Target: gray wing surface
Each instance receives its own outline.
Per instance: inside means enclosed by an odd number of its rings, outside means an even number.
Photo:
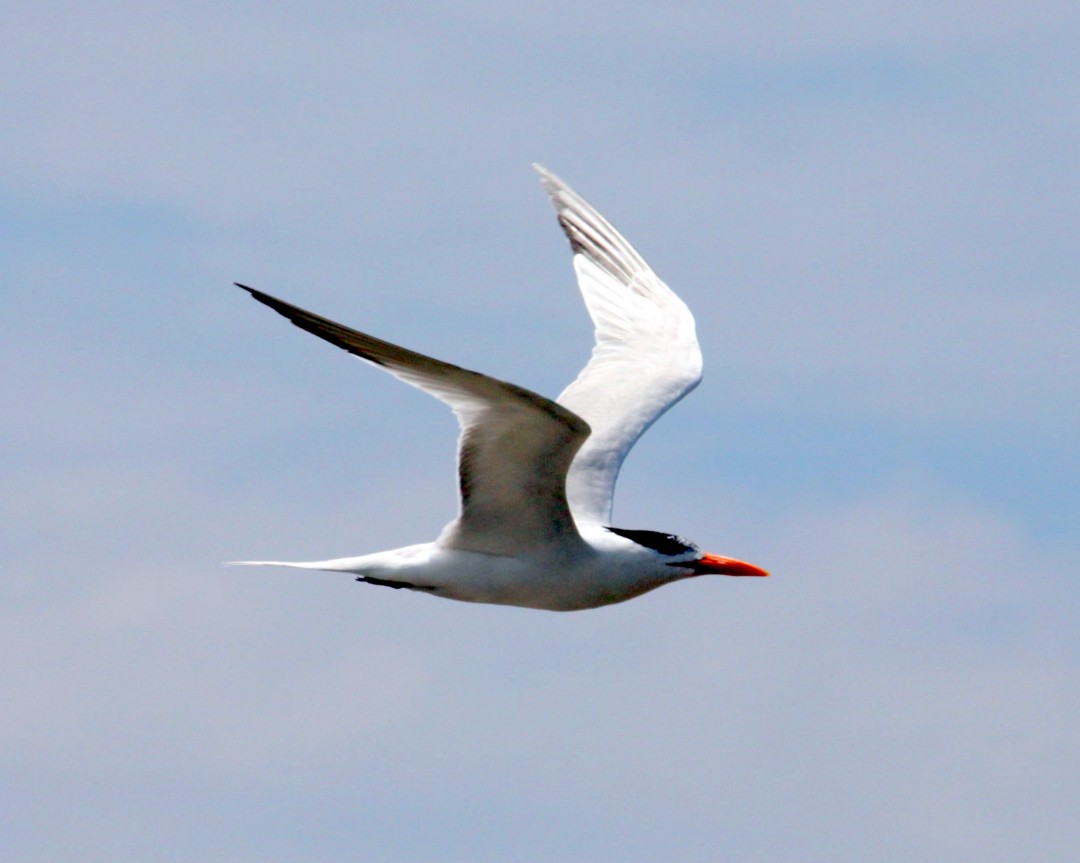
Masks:
[[[323,318],[249,287],[237,285],[298,326],[442,400],[453,409],[461,428],[458,451],[460,510],[457,519],[449,524],[437,542],[443,547],[500,555],[515,555],[555,544],[581,542],[568,507],[565,486],[568,467],[589,432],[588,424],[569,409],[528,390],[406,349]]]

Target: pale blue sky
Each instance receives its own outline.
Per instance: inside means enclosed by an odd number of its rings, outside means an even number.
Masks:
[[[0,501],[0,828],[10,861],[566,861],[1066,861],[1075,855],[1080,784],[1080,347],[1080,68],[1077,7],[1072,3],[656,4],[446,4],[118,3],[6,5],[0,12],[0,229],[3,491]],[[454,420],[442,405],[298,331],[229,285],[236,279],[395,342],[554,395],[578,372],[591,345],[566,246],[529,163],[554,169],[614,221],[694,310],[707,364],[704,384],[645,436],[621,476],[614,523],[680,532],[709,549],[767,566],[771,580],[694,579],[613,608],[567,615],[458,604],[364,586],[327,574],[224,569],[220,560],[350,555],[432,538],[454,512]]]

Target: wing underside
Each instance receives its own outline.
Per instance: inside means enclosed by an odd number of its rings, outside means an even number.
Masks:
[[[460,515],[448,525],[437,542],[443,547],[500,555],[516,555],[562,543],[581,542],[566,500],[565,481],[569,465],[590,430],[587,424],[570,410],[529,390],[431,358],[357,331],[284,302],[252,288],[237,285],[299,327],[383,369],[449,404],[461,425],[458,454],[460,495]]]
[[[587,421],[592,431],[570,467],[566,488],[571,509],[578,523],[609,524],[616,479],[623,460],[637,439],[658,417],[696,386],[701,377],[701,356],[690,311],[616,229],[587,202],[554,175],[539,166],[534,166],[550,196],[560,223],[571,244],[575,272],[587,308],[595,326],[595,345],[588,364],[556,401]]]

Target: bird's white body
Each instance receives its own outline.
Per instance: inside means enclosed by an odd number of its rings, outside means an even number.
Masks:
[[[599,607],[629,599],[693,573],[669,566],[658,569],[653,551],[605,530],[583,530],[583,546],[570,549],[558,547],[507,557],[441,547],[434,541],[356,557],[304,563],[268,561],[258,563],[360,575],[371,583],[408,588],[459,601],[516,606],[557,611],[571,611]]]
[[[251,295],[301,327],[446,402],[456,413],[461,429],[458,457],[461,504],[459,513],[435,541],[357,557],[314,562],[249,561],[245,563],[353,573],[369,584],[409,589],[456,600],[566,611],[597,607],[628,599],[675,580],[703,574],[766,575],[765,571],[737,560],[706,554],[672,534],[609,527],[614,487],[621,464],[634,442],[661,414],[699,383],[702,363],[691,312],[619,233],[600,214],[558,178],[537,166],[572,248],[579,285],[596,329],[596,342],[589,363],[555,402],[519,387],[408,350],[351,329],[242,285]]]

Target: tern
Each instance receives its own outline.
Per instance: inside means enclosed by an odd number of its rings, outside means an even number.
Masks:
[[[364,334],[236,282],[238,287],[300,327],[447,403],[461,424],[458,446],[459,512],[434,541],[361,556],[312,562],[242,561],[244,565],[268,565],[351,573],[361,582],[457,600],[559,611],[590,609],[627,600],[674,581],[703,575],[766,576],[768,572],[750,563],[700,551],[696,545],[667,532],[613,527],[610,522],[614,489],[622,461],[643,432],[701,381],[702,359],[690,310],[602,215],[555,175],[535,165],[571,247],[578,284],[595,328],[595,345],[586,367],[555,401],[519,386],[456,366]]]

